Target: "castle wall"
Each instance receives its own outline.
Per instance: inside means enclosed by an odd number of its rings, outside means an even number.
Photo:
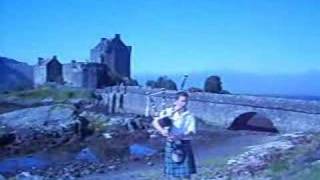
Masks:
[[[116,36],[112,39],[110,39],[102,38],[98,45],[91,49],[90,54],[91,62],[96,63],[102,63],[107,65],[110,69],[113,74],[116,74],[125,77],[131,78],[131,73],[130,69],[131,65],[130,63],[131,53],[131,46],[127,46],[121,41],[120,36],[121,35],[116,34]]]
[[[106,58],[106,51],[108,47],[109,43],[109,40],[105,38],[101,38],[101,40],[94,48],[90,50],[90,58],[91,62],[96,63],[103,63],[101,57]]]
[[[83,87],[84,87],[92,89],[101,88],[108,85],[109,82],[110,84],[110,79],[108,76],[108,69],[106,65],[104,64],[93,63],[89,63],[85,65],[83,69]]]
[[[54,82],[60,84],[64,83],[63,82],[63,78],[62,65],[58,60],[52,60],[48,62],[46,66],[47,70],[46,68],[47,74],[46,72],[47,77],[46,81],[49,82]]]
[[[91,62],[96,63],[101,63],[101,55],[103,55],[104,57],[105,52],[104,54],[103,49],[97,48],[93,48],[92,50],[91,48],[90,54],[90,58]]]
[[[114,57],[114,61],[113,59],[115,71],[119,73],[122,77],[131,77],[130,70],[130,55],[129,48],[128,50],[126,46],[122,48],[120,49],[122,50],[115,50]]]
[[[82,65],[80,64],[74,64],[70,63],[72,64],[64,64],[63,67],[63,74],[65,85],[75,87],[83,87],[83,72]]]
[[[36,65],[38,66],[34,66],[33,70],[34,76],[33,74],[34,79],[33,77],[34,83],[34,87],[36,87],[45,83],[46,83],[47,78],[46,67],[47,66],[40,66]]]
[[[113,75],[118,75],[128,77],[130,78],[130,57],[131,47],[124,44],[120,39],[120,35],[116,34],[115,38],[111,39],[102,38],[100,42],[92,49],[90,51],[90,55],[91,63],[78,63],[74,61],[72,63],[66,64],[61,65],[55,56],[48,64],[41,64],[46,62],[41,58],[38,65],[35,66],[34,75],[35,75],[34,82],[35,85],[40,85],[50,81],[50,82],[54,82],[63,83],[66,85],[75,87],[100,88],[112,84],[110,74],[112,74],[108,71],[111,71]]]

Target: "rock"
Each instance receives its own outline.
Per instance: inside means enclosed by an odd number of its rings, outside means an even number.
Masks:
[[[137,130],[145,129],[146,128],[146,124],[149,124],[146,122],[147,120],[146,118],[138,117],[134,117],[132,118],[126,118],[125,117],[124,122],[127,127],[129,131],[129,132],[133,132]]]
[[[124,128],[126,127],[118,126],[113,126],[115,127],[110,127],[107,129],[112,136],[111,140],[108,136],[106,137],[102,135],[98,135],[95,137],[89,138],[88,142],[90,149],[92,149],[94,153],[98,156],[100,160],[105,161],[109,161],[111,157],[112,158],[122,157],[125,155],[129,155],[129,144],[131,143],[132,135]]]
[[[150,134],[152,134],[156,132],[156,130],[152,129],[147,129],[147,132]]]
[[[147,165],[152,166],[154,165],[154,163],[149,161],[147,164]]]
[[[73,99],[69,99],[68,102],[72,104],[77,104],[79,105],[84,104],[82,105],[87,104],[89,103],[87,99],[81,98],[71,98]]]
[[[99,158],[94,154],[90,148],[86,148],[82,150],[77,154],[78,155],[74,158],[77,160],[85,161],[90,162],[99,162]]]
[[[83,176],[88,175],[90,174],[90,171],[86,169],[82,171],[82,175],[85,175]]]
[[[105,173],[105,170],[103,169],[98,169],[97,172],[101,174]]]
[[[149,137],[153,139],[158,138],[160,136],[156,134],[151,134]]]
[[[14,178],[17,180],[43,180],[44,178],[39,176],[33,175],[32,175],[28,172],[23,172],[19,174]]]
[[[111,133],[103,133],[103,136],[107,139],[111,139],[112,137]]]
[[[108,123],[108,124],[112,126],[113,125],[124,125],[125,123],[124,124],[125,121],[123,117],[111,117]]]
[[[73,105],[60,104],[56,104],[58,105],[43,106],[32,108],[28,108],[7,113],[0,115],[0,124],[5,126],[8,129],[14,129],[14,134],[8,135],[4,138],[2,138],[3,142],[11,145],[10,148],[23,153],[30,153],[40,149],[48,148],[52,143],[52,146],[57,145],[64,143],[69,139],[76,134],[75,127],[78,122],[77,118],[74,113],[75,113],[75,109]],[[0,156],[7,156],[13,153],[9,150],[10,151],[0,151]]]
[[[74,173],[74,177],[78,178],[82,176],[80,172],[78,171]]]
[[[114,170],[118,167],[115,165],[111,165],[107,167],[109,168],[107,169],[112,170]]]
[[[51,97],[47,97],[49,98],[46,98],[42,100],[41,99],[41,103],[45,104],[49,104],[54,102],[54,99]]]
[[[13,133],[2,133],[4,134],[0,134],[0,146],[5,146],[14,142],[16,138],[16,135]]]
[[[150,156],[146,156],[145,159],[147,161],[151,160],[151,157]]]
[[[317,160],[313,162],[310,164],[313,166],[319,166],[320,168],[320,160]]]
[[[0,122],[10,128],[15,129],[21,129],[19,128],[29,129],[27,128],[36,129],[49,130],[55,128],[61,127],[65,127],[69,124],[74,122],[74,107],[70,105],[58,104],[59,105],[44,106],[33,108],[28,108],[7,113],[0,115]]]
[[[69,180],[73,180],[76,179],[76,178],[70,175],[70,176],[65,177]]]
[[[131,161],[139,161],[140,159],[140,157],[131,155],[130,158]]]
[[[224,177],[237,177],[237,179],[252,179],[250,178],[257,175],[265,170],[275,164],[288,161],[292,162],[300,156],[304,156],[309,152],[315,152],[320,145],[319,136],[304,134],[295,133],[293,134],[286,134],[279,136],[271,141],[263,144],[248,147],[249,150],[237,156],[232,159],[228,160],[227,165],[220,170],[221,174],[220,175]],[[218,176],[214,176],[209,179],[216,179]]]
[[[88,129],[96,133],[101,133],[105,132],[108,128],[110,126],[112,126],[112,123],[110,123],[110,117],[107,116],[101,113],[91,112],[87,111],[83,111],[79,116],[80,116],[80,120],[82,119],[87,121],[87,129]]]
[[[6,178],[0,174],[0,180],[6,180]]]

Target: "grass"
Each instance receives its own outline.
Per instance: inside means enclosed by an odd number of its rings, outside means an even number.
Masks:
[[[286,160],[282,161],[278,161],[276,162],[271,164],[270,166],[270,170],[275,173],[280,173],[284,171],[288,170],[290,165],[289,165],[288,161],[284,161]]]
[[[319,166],[317,167],[311,168],[310,171],[303,173],[299,176],[297,176],[297,179],[302,179],[315,180],[319,180],[320,178],[320,168]]]
[[[5,126],[2,126],[0,123],[0,137],[5,134],[7,133]]]
[[[104,121],[98,120],[100,119],[96,119],[91,121],[89,122],[91,122],[89,126],[90,129],[94,130],[95,133],[101,133],[106,132],[107,128],[108,128],[108,124]]]
[[[153,180],[160,180],[164,179],[164,177],[162,169],[157,170],[159,171],[155,170],[149,171],[145,171],[142,173],[138,173],[134,175],[131,175],[131,178],[135,179],[146,180],[152,179]]]
[[[54,102],[55,101],[58,102],[62,102],[72,98],[80,98],[93,99],[94,97],[93,92],[85,89],[76,88],[62,87],[64,86],[58,87],[46,85],[35,89],[23,91],[16,91],[0,95],[3,97],[15,97],[20,98],[26,100],[42,100],[48,98],[52,98]]]
[[[108,130],[109,125],[108,123],[110,119],[106,116],[103,114],[99,113],[95,113],[86,111],[80,115],[87,119],[90,123],[88,128],[92,130],[97,133],[101,133],[106,132],[107,128]]]
[[[218,157],[216,158],[208,158],[202,162],[201,163],[202,166],[211,166],[220,167],[226,165],[226,164],[229,159],[229,157],[224,157],[218,158]]]

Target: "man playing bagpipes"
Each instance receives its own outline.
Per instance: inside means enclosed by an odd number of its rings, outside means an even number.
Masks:
[[[160,112],[159,117],[154,118],[153,123],[154,128],[158,130],[163,136],[167,138],[165,149],[164,169],[164,173],[170,178],[185,179],[190,179],[192,174],[196,173],[196,167],[193,153],[191,143],[192,135],[196,133],[196,129],[195,120],[194,116],[188,111],[187,107],[189,95],[185,92],[178,92],[176,95],[176,99],[172,107],[167,108]]]

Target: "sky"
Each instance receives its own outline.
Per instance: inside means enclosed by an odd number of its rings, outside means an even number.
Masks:
[[[132,55],[132,68],[133,74],[168,74],[179,73],[227,71],[260,74],[297,74],[307,72],[320,71],[320,1],[316,0],[221,0],[203,0],[199,1],[187,0],[96,0],[0,0],[0,56],[9,57],[35,65],[38,57],[50,57],[57,54],[59,60],[65,63],[75,59],[81,61],[88,59],[90,50],[99,42],[101,37],[112,37],[117,33],[121,34],[122,40],[128,45],[133,46]]]

